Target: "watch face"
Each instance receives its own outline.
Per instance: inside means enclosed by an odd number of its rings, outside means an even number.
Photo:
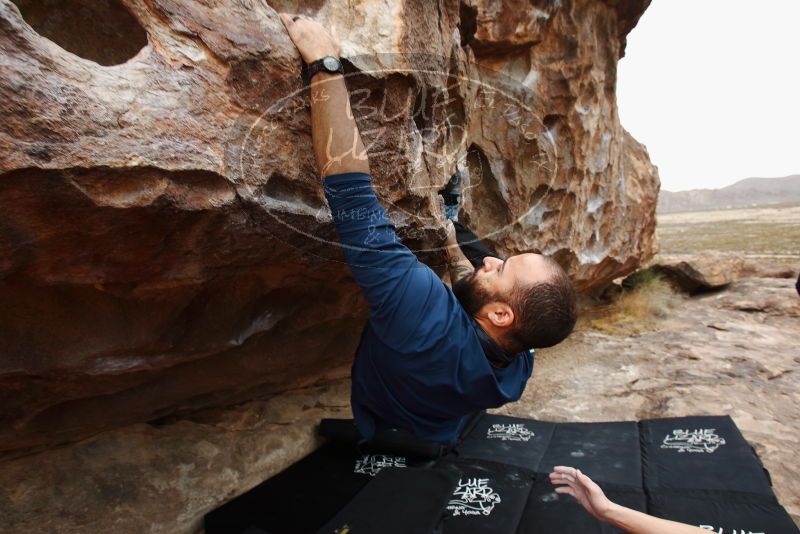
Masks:
[[[333,71],[338,71],[340,67],[340,63],[335,57],[329,56],[323,59],[323,64],[326,70]]]

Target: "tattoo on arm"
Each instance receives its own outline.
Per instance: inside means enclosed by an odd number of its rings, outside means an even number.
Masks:
[[[457,245],[453,246],[449,246],[445,249],[448,257],[447,261],[451,282],[454,283],[471,274],[474,272],[474,268],[466,257]]]
[[[474,272],[474,269],[459,263],[455,264],[450,264],[450,270],[451,280],[454,282],[458,281]]]

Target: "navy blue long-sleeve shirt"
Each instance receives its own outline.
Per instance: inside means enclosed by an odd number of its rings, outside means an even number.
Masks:
[[[524,352],[505,368],[495,368],[487,358],[476,330],[481,327],[465,312],[449,287],[428,267],[400,242],[393,225],[374,194],[370,174],[355,172],[327,176],[322,182],[345,257],[353,275],[370,305],[370,319],[364,330],[353,364],[351,402],[356,425],[363,438],[368,439],[387,428],[402,428],[410,431],[419,439],[449,444],[454,442],[470,414],[483,409],[497,407],[520,398],[533,369],[533,351]]]

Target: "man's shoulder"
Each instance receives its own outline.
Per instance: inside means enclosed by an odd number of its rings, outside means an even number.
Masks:
[[[413,305],[401,311],[407,319],[410,327],[403,340],[394,340],[390,344],[398,352],[410,355],[427,353],[432,358],[444,357],[458,358],[462,350],[471,350],[480,351],[480,345],[470,319],[448,286],[428,267],[420,263],[425,272],[416,274],[427,278],[425,291],[419,286],[415,287],[419,294]]]

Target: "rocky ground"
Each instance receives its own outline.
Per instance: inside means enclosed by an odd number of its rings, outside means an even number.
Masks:
[[[595,328],[598,322],[587,319],[575,335],[555,349],[539,352],[534,376],[522,400],[498,411],[509,414],[558,421],[602,421],[699,414],[729,414],[761,456],[771,474],[779,499],[800,525],[800,468],[795,460],[800,433],[800,352],[796,343],[800,332],[800,302],[791,279],[746,278],[719,292],[691,298],[675,296],[662,302],[663,309],[639,328]],[[348,415],[346,367],[328,375],[329,383],[286,394],[277,400],[252,401],[233,408],[202,412],[189,419],[137,425],[101,434],[76,444],[0,464],[0,531],[18,533],[52,531],[67,533],[108,532],[194,533],[201,530],[202,514],[270,476],[317,446],[312,427],[322,417],[344,417]]]

